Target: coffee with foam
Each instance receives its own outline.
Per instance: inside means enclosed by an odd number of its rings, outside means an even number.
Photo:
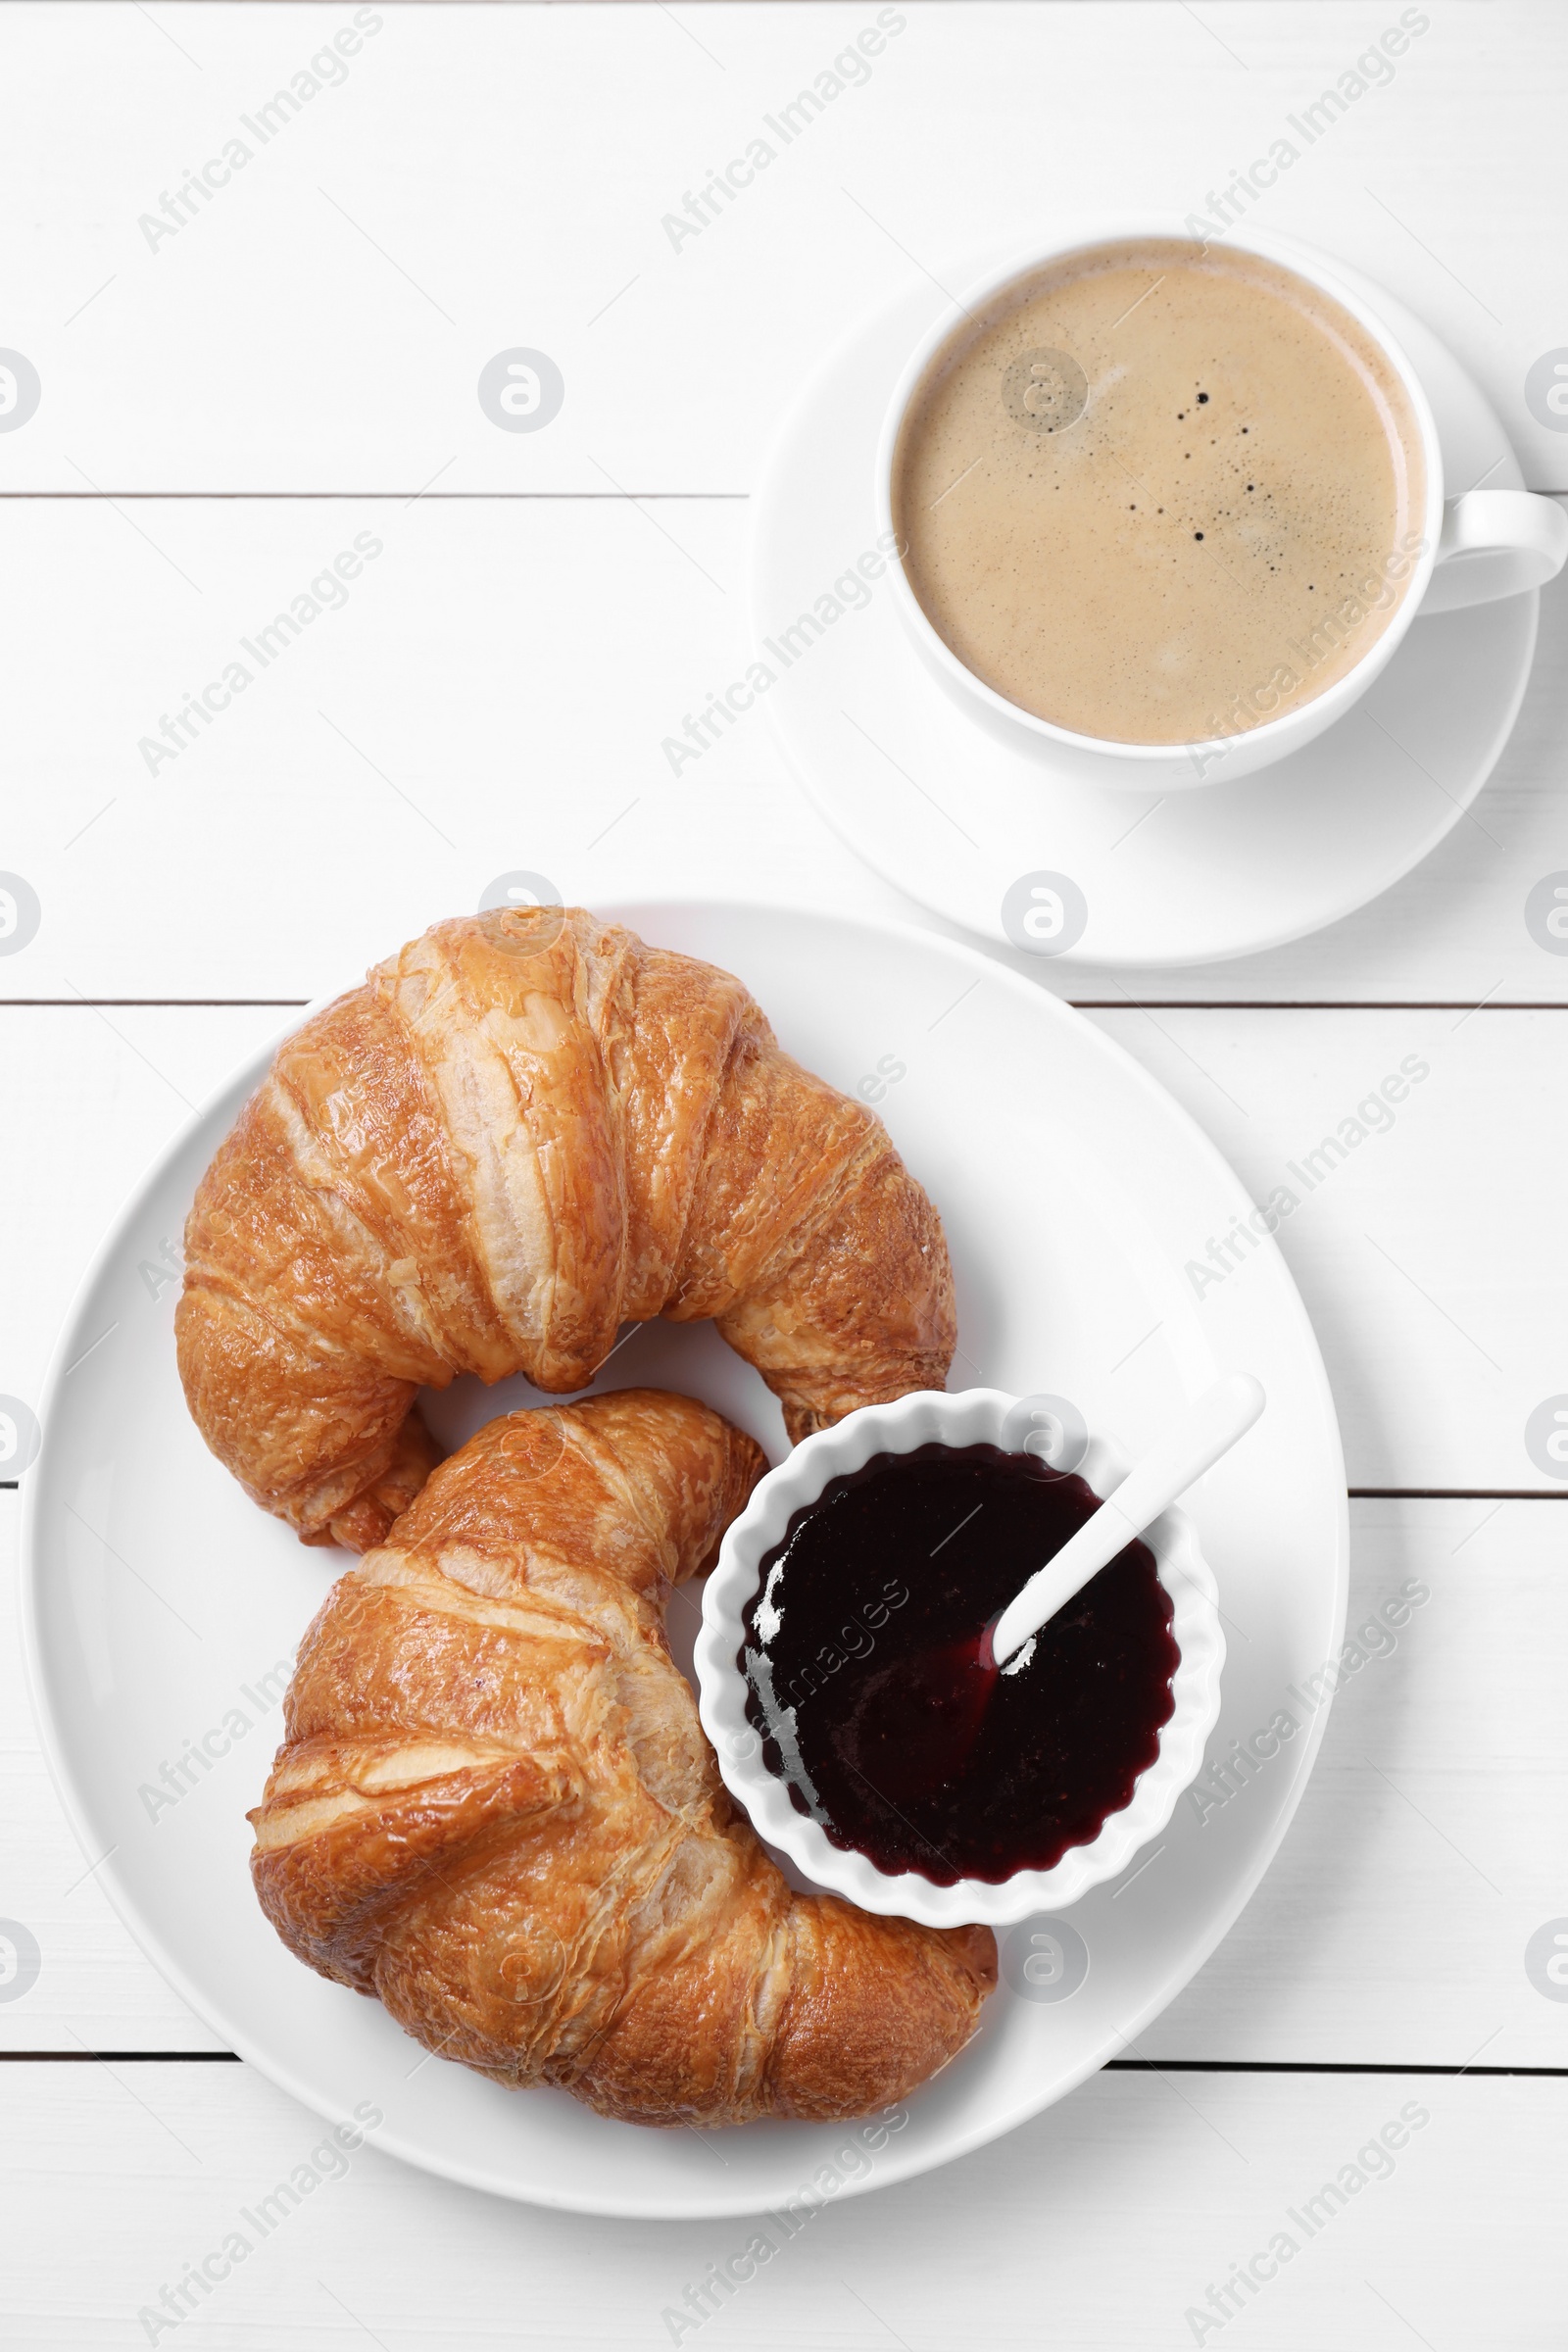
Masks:
[[[906,410],[893,461],[893,514],[910,587],[936,632],[976,677],[1022,710],[1086,737],[1130,744],[1191,745],[1243,732],[1313,699],[1358,663],[1385,630],[1420,553],[1425,474],[1420,428],[1403,382],[1377,342],[1342,305],[1292,270],[1248,252],[1158,238],[1089,248],[1012,282],[962,323],[929,366]]]

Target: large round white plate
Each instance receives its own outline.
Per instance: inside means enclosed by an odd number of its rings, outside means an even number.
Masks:
[[[990,735],[935,682],[910,644],[886,589],[780,649],[780,638],[874,547],[873,462],[885,408],[906,359],[946,304],[929,282],[855,332],[808,381],[791,412],[759,494],[752,565],[753,632],[775,681],[762,695],[803,787],[851,849],[913,900],[987,939],[1003,941],[1003,894],[1026,872],[1066,873],[1087,901],[1087,928],[1058,960],[1112,965],[1200,963],[1261,951],[1328,925],[1393,886],[1460,822],[1494,767],[1517,715],[1535,648],[1539,596],[1532,593],[1468,612],[1417,619],[1383,675],[1346,717],[1293,757],[1250,778],[1169,794],[1102,789],[1050,765],[1049,748],[1015,748]],[[1386,318],[1423,378],[1437,418],[1449,495],[1473,486],[1523,487],[1523,477],[1494,411],[1446,348],[1395,299],[1336,262],[1337,272]],[[976,281],[997,257],[982,256],[943,274],[951,288]]]
[[[1185,1268],[1250,1207],[1234,1176],[1186,1115],[1115,1046],[1041,987],[966,947],[919,932],[760,906],[674,906],[618,909],[647,939],[704,956],[743,976],[802,1062],[876,1105],[947,1222],[961,1310],[956,1383],[1064,1395],[1126,1448],[1146,1444],[1175,1405],[1230,1367],[1254,1370],[1271,1397],[1264,1420],[1191,1501],[1228,1623],[1222,1745],[1293,1709],[1301,1731],[1223,1808],[1182,1808],[1154,1852],[1072,1908],[1089,1970],[1067,1998],[1027,1924],[1004,1943],[1008,1973],[972,2046],[906,2104],[906,2120],[869,2154],[852,2129],[767,2123],[718,2134],[650,2131],[605,2121],[554,2090],[513,2094],[416,2048],[376,2004],[322,1981],[290,1957],[262,1917],[250,1886],[248,1825],[279,1734],[275,1700],[300,1637],[345,1557],[298,1544],[253,1505],[206,1450],[185,1410],[175,1370],[169,1254],[202,1170],[266,1065],[259,1055],[200,1113],[145,1180],[97,1257],[69,1318],[44,1396],[42,1452],[27,1478],[25,1641],[46,1753],[96,1878],[149,1955],[219,2034],[283,2087],[333,2121],[379,2109],[373,2143],[449,2178],[539,2204],[625,2215],[721,2215],[895,2181],[977,2147],[1036,2113],[1135,2040],[1219,1941],[1261,1876],[1299,1798],[1325,1719],[1289,1698],[1342,1642],[1348,1547],[1343,1457],[1323,1367],[1299,1298],[1271,1242],[1199,1295]],[[777,1459],[785,1447],[775,1402],[709,1328],[653,1325],[624,1342],[596,1386],[653,1383],[699,1394],[751,1428]],[[467,1380],[433,1402],[441,1434],[454,1441],[534,1394],[518,1381],[488,1391]],[[148,1795],[192,1744],[207,1750],[175,1803]],[[676,1632],[697,1614],[689,1595],[671,1606]]]

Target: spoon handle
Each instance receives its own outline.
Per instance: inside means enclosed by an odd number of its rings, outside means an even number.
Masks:
[[[993,1659],[1000,1668],[1096,1575],[1234,1445],[1257,1419],[1267,1399],[1259,1383],[1249,1374],[1227,1375],[1202,1395],[1054,1555],[1030,1580],[1004,1611],[992,1631]]]

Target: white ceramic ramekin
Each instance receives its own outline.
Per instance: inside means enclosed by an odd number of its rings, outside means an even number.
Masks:
[[[1024,1401],[1002,1391],[979,1389],[953,1394],[915,1392],[891,1404],[864,1408],[805,1441],[759,1484],[746,1509],[728,1530],[704,1596],[703,1622],[695,1649],[702,1723],[714,1747],[724,1782],[765,1841],[784,1852],[810,1881],[874,1913],[903,1915],[939,1928],[973,1922],[1004,1926],[1043,1912],[1058,1912],[1097,1885],[1114,1877],[1167,1825],[1179,1795],[1196,1777],[1218,1713],[1224,1649],[1214,1578],[1200,1554],[1193,1525],[1180,1509],[1167,1510],[1145,1536],[1173,1605],[1172,1631],[1182,1655],[1173,1682],[1174,1711],[1160,1733],[1157,1759],[1138,1780],[1130,1804],[1108,1818],[1094,1840],[1069,1849],[1050,1871],[1024,1871],[998,1885],[964,1879],[943,1887],[915,1873],[885,1874],[867,1856],[833,1845],[815,1821],[796,1808],[786,1785],[764,1768],[761,1739],[746,1717],[747,1685],[737,1660],[745,1638],[744,1611],[759,1588],[761,1559],[783,1539],[793,1513],[817,1499],[832,1478],[861,1468],[874,1454],[907,1452],[932,1442],[957,1447],[984,1443],[1020,1450],[1028,1409]],[[1114,1491],[1129,1466],[1109,1443],[1091,1437],[1077,1470],[1101,1498]]]

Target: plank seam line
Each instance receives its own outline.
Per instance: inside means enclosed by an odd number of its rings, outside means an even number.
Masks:
[[[1385,1488],[1350,1488],[1347,1490],[1348,1499],[1379,1498],[1385,1499],[1505,1500],[1512,1499],[1561,1501],[1568,1500],[1568,1490],[1419,1490]],[[0,1492],[19,1490],[20,1481],[0,1479]]]
[[[1568,2080],[1568,2067],[1485,2065],[1428,2062],[1364,2062],[1166,2059],[1118,2059],[1108,2060],[1102,2071],[1135,2071],[1160,2073],[1211,2073],[1459,2078],[1465,2076],[1509,2079]],[[238,2054],[230,2051],[81,2050],[0,2050],[0,2063],[74,2064],[119,2063],[198,2064],[244,2064]]]
[[[1409,1000],[1345,1001],[1315,1000],[1065,1000],[1075,1009],[1107,1009],[1119,1011],[1256,1010],[1283,1011],[1310,1010],[1358,1011],[1390,1010],[1494,1012],[1568,1010],[1568,1001],[1492,1001],[1480,1006],[1465,1001]],[[116,1007],[207,1008],[298,1007],[310,1004],[310,999],[178,999],[0,998],[0,1008]]]
[[[1568,2067],[1489,2065],[1414,2062],[1347,2062],[1238,2060],[1234,2061],[1115,2059],[1106,2062],[1103,2071],[1150,2071],[1159,2073],[1224,2073],[1412,2076],[1568,2079]]]
[[[268,1000],[115,999],[97,1000],[77,997],[69,1000],[51,999],[0,999],[0,1008],[69,1008],[78,1005],[87,1008],[106,1006],[125,1008],[299,1008],[308,1005],[310,999]]]
[[[657,501],[690,503],[748,503],[752,493],[712,491],[463,491],[368,490],[329,491],[129,491],[25,490],[0,490],[0,501],[161,502],[264,503],[364,502],[443,503],[485,502],[492,503],[597,502],[620,504]]]
[[[1500,1500],[1515,1499],[1568,1501],[1568,1488],[1553,1490],[1422,1490],[1384,1488],[1351,1488],[1348,1489],[1348,1498],[1447,1499],[1478,1499]]]
[[[191,2051],[91,2050],[0,2050],[0,2063],[206,2063],[242,2064],[239,2054],[229,2051]]]
[[[1557,1010],[1568,1009],[1568,1001],[1512,1001],[1491,1000],[1481,1004],[1460,1000],[1168,1000],[1124,998],[1116,1000],[1066,1000],[1077,1009],[1141,1010],[1145,1008],[1175,1010],[1212,1009],[1230,1011],[1258,1009],[1275,1010],[1447,1010],[1472,1011]]]
[[[616,503],[653,499],[671,501],[749,501],[752,492],[685,491],[512,490],[425,491],[403,489],[387,491],[354,490],[98,490],[15,488],[0,491],[0,500],[64,501],[129,501],[290,502],[420,500],[441,502],[603,501]],[[1565,489],[1526,484],[1534,494],[1554,499],[1568,499]]]

